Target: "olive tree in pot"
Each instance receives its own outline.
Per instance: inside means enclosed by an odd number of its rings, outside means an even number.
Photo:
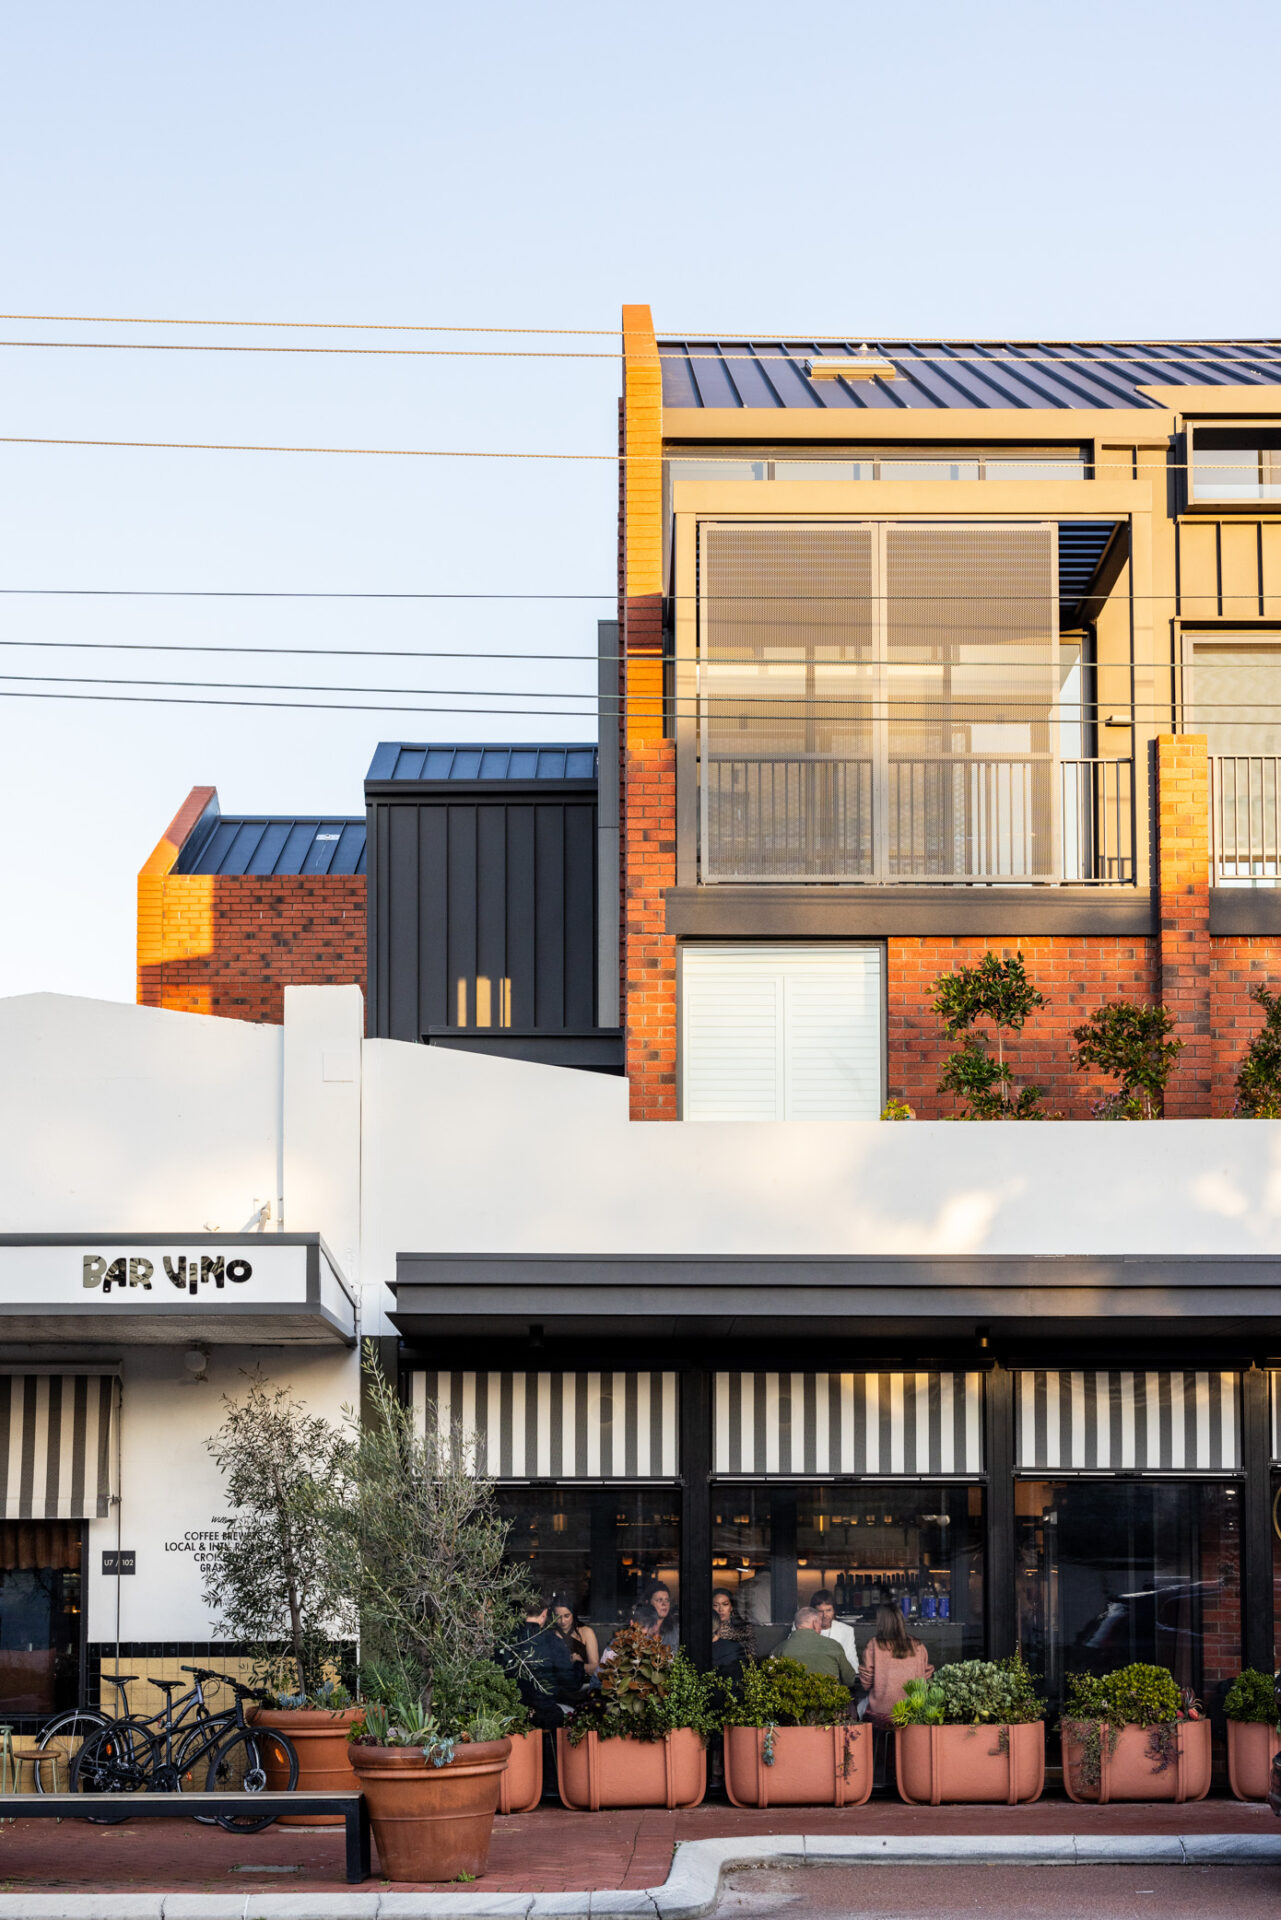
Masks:
[[[1045,1775],[1044,1707],[1035,1695],[1031,1677],[1019,1655],[995,1662],[965,1661],[941,1668],[931,1680],[907,1680],[903,1698],[893,1707],[898,1790],[908,1804],[974,1803],[1030,1803],[1040,1798]]]
[[[495,1508],[492,1483],[475,1471],[474,1449],[456,1428],[448,1437],[420,1427],[366,1348],[363,1415],[348,1409],[347,1495],[339,1512],[355,1573],[361,1620],[365,1714],[352,1730],[351,1763],[366,1797],[382,1869],[391,1880],[448,1881],[484,1873],[503,1771],[522,1720],[510,1697],[495,1691],[501,1678],[488,1657],[524,1612],[524,1574],[504,1560],[507,1526]]]
[[[1234,1795],[1241,1800],[1260,1801],[1267,1800],[1272,1761],[1281,1746],[1273,1675],[1247,1668],[1234,1679],[1223,1702],[1227,1728],[1229,1782]]]
[[[872,1792],[872,1733],[854,1718],[851,1692],[833,1676],[814,1673],[792,1658],[774,1657],[747,1665],[736,1691],[727,1692],[724,1711],[725,1790],[734,1805],[762,1808],[785,1805],[862,1805]]]
[[[1205,1798],[1211,1779],[1211,1726],[1194,1697],[1181,1691],[1173,1675],[1164,1669],[1141,1662],[1103,1677],[1075,1675],[1068,1677],[1068,1696],[1061,1722],[1064,1786],[1071,1799],[1105,1804],[1112,1800],[1185,1802]]]
[[[241,1400],[224,1397],[224,1422],[207,1444],[224,1477],[226,1507],[203,1567],[203,1594],[219,1636],[239,1643],[252,1662],[255,1683],[264,1690],[264,1703],[253,1715],[259,1730],[285,1732],[298,1754],[298,1788],[303,1791],[354,1791],[356,1784],[347,1759],[347,1734],[358,1712],[350,1696],[356,1628],[353,1582],[340,1537],[330,1522],[335,1483],[341,1484],[345,1439],[340,1429],[310,1411],[286,1387],[275,1387],[255,1371]],[[288,1768],[265,1740],[261,1754],[269,1787],[287,1787]],[[287,1825],[332,1825],[341,1816],[288,1816]]]
[[[575,1708],[565,1727],[557,1732],[559,1794],[565,1806],[578,1810],[652,1806],[689,1808],[702,1802],[706,1787],[706,1741],[717,1725],[711,1676],[699,1674],[683,1651],[674,1651],[639,1625],[619,1631],[599,1669],[600,1691]]]

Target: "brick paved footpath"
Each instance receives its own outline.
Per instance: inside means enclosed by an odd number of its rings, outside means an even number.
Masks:
[[[532,1813],[496,1819],[489,1872],[476,1890],[524,1892],[636,1888],[663,1883],[677,1841],[758,1834],[957,1835],[1281,1834],[1281,1826],[1264,1807],[1217,1798],[1193,1805],[1078,1806],[1056,1797],[1031,1806],[909,1808],[895,1801],[873,1801],[861,1809],[788,1808],[762,1813],[712,1803],[688,1812],[639,1811],[572,1813],[548,1802]],[[340,1891],[344,1888],[342,1831],[271,1828],[258,1835],[236,1835],[182,1821],[146,1820],[105,1828],[82,1822],[17,1821],[0,1827],[0,1893],[51,1890],[114,1892]],[[376,1858],[372,1887],[380,1884]]]

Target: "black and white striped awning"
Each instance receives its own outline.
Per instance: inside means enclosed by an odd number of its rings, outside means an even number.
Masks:
[[[115,1380],[110,1374],[0,1374],[0,1517],[6,1520],[103,1518],[107,1515],[111,1496],[112,1426]]]
[[[882,1476],[973,1475],[983,1471],[983,1383],[979,1372],[719,1373],[715,1376],[714,1472],[729,1476],[877,1475]]]
[[[1024,1471],[1236,1471],[1240,1466],[1240,1378],[1233,1372],[1178,1370],[1085,1370],[1027,1370],[1018,1374],[1015,1387],[1017,1469]]]
[[[550,1478],[571,1480],[670,1479],[679,1473],[677,1373],[673,1372],[467,1372],[427,1370],[411,1374],[411,1402],[425,1428],[429,1419],[443,1438],[459,1431],[466,1443],[474,1442],[476,1471],[498,1479]]]

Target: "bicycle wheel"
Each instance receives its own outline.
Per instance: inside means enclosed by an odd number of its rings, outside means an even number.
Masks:
[[[61,1747],[66,1755],[67,1767],[63,1788],[69,1785],[71,1768],[85,1740],[109,1724],[109,1716],[97,1709],[70,1709],[56,1716],[42,1728],[37,1744],[38,1750],[43,1751],[53,1745]],[[46,1787],[44,1767],[36,1767],[35,1772],[35,1787],[39,1794],[55,1790],[52,1781]]]
[[[128,1795],[147,1789],[156,1743],[146,1723],[125,1720],[109,1723],[83,1742],[72,1765],[70,1786],[73,1792]],[[123,1808],[119,1813],[94,1813],[86,1816],[92,1824],[119,1824],[130,1816]]]
[[[212,1757],[205,1789],[211,1792],[242,1792],[249,1796],[264,1791],[270,1785],[278,1790],[292,1791],[298,1781],[298,1763],[296,1751],[285,1736],[275,1730],[237,1729]],[[219,1826],[230,1832],[257,1832],[272,1824],[277,1815],[247,1812],[243,1813],[218,1813],[215,1817]]]

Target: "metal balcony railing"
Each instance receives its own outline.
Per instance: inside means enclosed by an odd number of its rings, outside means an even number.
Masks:
[[[892,757],[878,765],[872,757],[788,756],[714,756],[703,760],[702,873],[706,881],[991,884],[1133,884],[1136,875],[1133,761],[1095,758],[1054,762],[1049,756],[991,756],[959,754],[926,758]]]
[[[1210,819],[1212,884],[1223,886],[1275,886],[1281,883],[1281,756],[1269,755],[1210,756]]]

